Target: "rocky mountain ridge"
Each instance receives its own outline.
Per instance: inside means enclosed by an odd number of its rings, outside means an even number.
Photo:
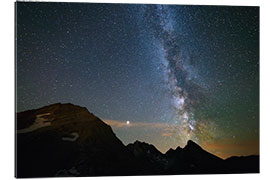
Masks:
[[[153,145],[137,141],[126,146],[116,137],[111,127],[88,111],[86,108],[70,104],[62,104],[58,103],[37,109],[17,113],[16,118],[16,177],[21,177],[25,178],[30,177],[79,176],[136,175],[180,174],[233,173],[254,173],[259,172],[259,156],[239,157],[232,157],[224,160],[204,150],[193,141],[188,141],[184,148],[177,147],[175,150],[171,149],[164,154],[158,151]]]

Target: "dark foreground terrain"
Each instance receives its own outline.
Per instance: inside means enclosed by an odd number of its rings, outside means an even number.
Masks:
[[[171,149],[164,154],[158,151],[153,145],[137,141],[126,146],[116,137],[111,127],[92,114],[85,108],[69,104],[62,104],[58,103],[38,109],[17,113],[16,152],[16,177],[21,178],[33,177],[96,176],[133,175],[201,174],[226,173],[259,173],[259,156],[233,157],[224,160],[206,151],[194,142],[190,140],[184,148],[177,147],[175,150]]]

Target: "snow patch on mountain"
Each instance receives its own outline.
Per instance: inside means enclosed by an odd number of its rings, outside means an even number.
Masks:
[[[36,115],[36,118],[34,123],[28,127],[17,131],[19,133],[26,133],[31,132],[44,127],[49,126],[51,125],[51,121],[54,119],[49,119],[47,116],[51,115],[51,113],[42,113],[44,114],[40,114]]]
[[[79,134],[75,132],[74,132],[70,134],[72,137],[62,137],[62,140],[67,141],[72,141],[72,142],[77,140],[79,138]]]

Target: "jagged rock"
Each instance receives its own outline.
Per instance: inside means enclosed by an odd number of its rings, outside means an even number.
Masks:
[[[164,154],[158,151],[153,145],[137,141],[126,146],[118,139],[112,130],[112,128],[87,110],[86,108],[70,104],[62,104],[58,103],[33,110],[17,113],[16,130],[16,177],[23,178],[33,177],[76,176],[139,175],[180,174],[196,174],[225,173],[259,173],[259,156],[237,157],[232,157],[224,160],[206,151],[193,141],[189,140],[184,148],[177,147],[175,150],[170,149]]]

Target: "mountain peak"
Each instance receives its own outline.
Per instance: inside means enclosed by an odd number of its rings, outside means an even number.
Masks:
[[[164,154],[168,154],[174,152],[174,150],[175,149],[171,148]]]
[[[132,145],[132,143],[127,145],[131,146],[135,146],[140,147],[146,149],[153,149],[158,151],[154,145],[146,143],[147,142],[142,142],[138,140],[136,140]]]
[[[133,143],[136,144],[147,144],[144,142],[142,142],[138,140],[137,140]]]
[[[89,112],[86,108],[68,103],[69,104],[65,104],[58,103],[36,109],[17,113],[17,148],[20,149],[17,154],[18,164],[18,170],[17,175],[21,177],[30,177],[30,175],[38,177],[49,177],[58,175],[62,176],[62,174],[66,169],[75,167],[80,169],[81,165],[77,162],[83,162],[84,170],[89,171],[98,168],[107,173],[117,173],[110,170],[111,169],[105,170],[103,166],[95,165],[101,162],[106,165],[108,159],[114,162],[121,169],[129,166],[133,166],[133,164],[128,162],[133,162],[133,156],[124,145],[116,136],[112,130],[112,128],[100,119]],[[50,166],[46,166],[52,162],[54,163]],[[129,168],[131,172],[134,169]],[[68,159],[68,164],[66,159]]]
[[[252,172],[259,172],[258,167],[259,157],[234,157],[224,160],[206,151],[193,141],[189,140],[184,148],[169,149],[165,154],[161,153],[154,145],[139,141],[138,140],[126,146],[118,139],[112,130],[112,128],[90,112],[84,107],[79,106],[68,103],[66,104],[57,103],[40,108],[17,113],[17,150],[17,177],[41,177],[64,176],[81,176],[114,175],[138,175],[171,174],[204,173]]]
[[[140,154],[148,153],[159,154],[159,155],[162,154],[154,145],[146,143],[147,142],[141,142],[137,140],[133,143],[131,143],[126,146],[137,156]]]
[[[187,150],[194,149],[202,149],[199,145],[191,140],[188,140],[187,145],[183,148],[185,149],[189,149]]]
[[[181,151],[183,149],[179,146],[174,150],[177,151]]]
[[[23,132],[28,131],[30,130],[26,130],[26,128],[30,128],[32,132],[33,129],[40,129],[36,126],[38,125],[42,127],[47,126],[49,126],[60,125],[73,122],[84,121],[99,121],[102,123],[104,123],[86,109],[87,108],[76,105],[69,103],[64,104],[60,103],[56,103],[50,105],[39,108],[17,113],[17,130],[24,129]]]

